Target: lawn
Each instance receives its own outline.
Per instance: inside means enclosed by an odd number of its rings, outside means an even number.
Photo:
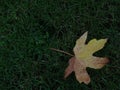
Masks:
[[[120,88],[120,0],[0,0],[0,90],[119,90]],[[83,83],[80,84],[76,79],[73,72],[65,81],[64,78],[64,70],[68,65],[68,61],[71,57],[67,55],[57,52],[51,50],[48,48],[54,48],[66,51],[73,54],[73,48],[75,44],[76,39],[78,39],[85,31],[89,31],[88,36],[87,43],[91,39],[95,38],[99,39],[104,38],[108,38],[108,41],[104,48],[98,52],[95,53],[96,56],[104,57],[105,56],[110,59],[110,63],[103,68],[99,70],[92,69],[90,68],[86,68],[91,78],[91,83],[87,85]]]

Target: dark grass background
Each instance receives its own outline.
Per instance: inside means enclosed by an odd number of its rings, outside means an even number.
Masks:
[[[0,90],[120,90],[120,0],[0,0]],[[48,49],[52,47],[63,50],[68,52],[73,53],[72,49],[73,49],[76,40],[86,31],[89,31],[88,37],[88,41],[93,38],[98,38],[96,39],[105,38],[109,38],[109,39],[106,45],[103,49],[96,53],[97,56],[104,56],[109,57],[110,63],[100,70],[96,70],[88,68],[87,70],[91,77],[91,82],[89,85],[81,84],[75,79],[74,73],[69,76],[66,80],[63,79],[64,71],[68,64],[68,61],[71,57]]]

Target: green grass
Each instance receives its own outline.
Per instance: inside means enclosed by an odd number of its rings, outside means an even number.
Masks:
[[[120,0],[0,0],[0,90],[119,90],[120,88]],[[69,76],[66,80],[63,79],[64,71],[68,64],[68,61],[71,57],[60,53],[49,50],[51,47],[63,50],[68,52],[73,53],[72,49],[74,48],[75,42],[85,31],[89,31],[88,37],[88,41],[93,38],[98,38],[96,39],[105,38],[109,38],[109,39],[104,49],[96,53],[97,56],[104,56],[109,57],[110,63],[103,68],[99,70],[90,69],[90,68],[87,69],[92,81],[89,85],[81,84],[75,79],[74,73]]]

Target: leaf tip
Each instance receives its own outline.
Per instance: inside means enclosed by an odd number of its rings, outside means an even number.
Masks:
[[[110,61],[108,57],[105,57],[105,64],[109,63]]]

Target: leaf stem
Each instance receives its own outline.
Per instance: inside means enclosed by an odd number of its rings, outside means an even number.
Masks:
[[[74,56],[74,55],[69,53],[62,50],[57,49],[53,48],[49,48],[54,51],[55,51],[66,54],[70,56]]]

